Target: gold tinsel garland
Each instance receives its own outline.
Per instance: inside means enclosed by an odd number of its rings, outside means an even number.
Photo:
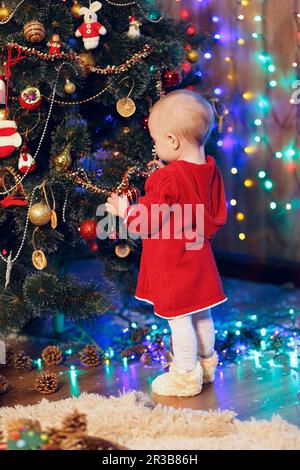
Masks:
[[[144,177],[148,177],[152,174],[153,170],[145,171],[141,171],[134,167],[129,167],[122,177],[121,183],[113,190],[109,190],[101,188],[93,184],[87,175],[83,168],[76,171],[67,171],[66,174],[67,177],[83,188],[92,192],[99,195],[109,195],[113,192],[120,195],[124,193],[129,187],[129,177],[133,174]]]
[[[105,67],[87,65],[81,60],[79,55],[72,51],[68,52],[63,52],[63,51],[59,54],[54,54],[44,53],[39,51],[34,48],[23,46],[19,44],[14,42],[15,43],[8,43],[7,46],[1,48],[2,50],[6,48],[16,49],[20,52],[22,52],[28,55],[33,55],[37,57],[42,60],[48,60],[53,61],[56,59],[76,61],[82,68],[101,75],[116,74],[120,74],[125,72],[131,68],[132,66],[141,61],[147,57],[152,53],[153,49],[150,45],[146,44],[143,49],[136,53],[129,59],[125,62],[116,66],[117,65],[108,65]]]

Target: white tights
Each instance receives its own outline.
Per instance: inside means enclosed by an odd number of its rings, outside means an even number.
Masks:
[[[211,314],[211,310],[207,309],[190,315],[169,320],[168,321],[171,329],[173,350],[174,356],[174,361],[179,368],[188,371],[193,370],[196,366],[198,356],[202,358],[207,358],[213,355],[215,342],[215,332],[213,320]]]

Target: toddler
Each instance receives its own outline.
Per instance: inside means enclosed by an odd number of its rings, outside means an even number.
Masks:
[[[135,298],[152,304],[156,315],[168,320],[172,335],[172,342],[174,357],[169,372],[159,376],[152,382],[152,389],[154,393],[167,396],[194,396],[201,392],[203,383],[213,383],[218,359],[214,350],[215,332],[211,312],[211,308],[227,300],[222,288],[221,282],[212,251],[211,242],[216,232],[225,224],[227,215],[226,202],[222,178],[213,158],[205,155],[204,146],[213,128],[214,114],[211,105],[198,94],[187,90],[180,90],[169,93],[154,105],[149,118],[149,129],[161,161],[155,160],[148,165],[157,165],[158,169],[146,181],[145,196],[139,198],[138,203],[130,206],[127,199],[113,194],[109,197],[106,206],[107,211],[122,217],[129,231],[133,233],[139,233],[142,239],[143,249]],[[182,216],[179,224],[176,215],[180,214],[180,208]]]

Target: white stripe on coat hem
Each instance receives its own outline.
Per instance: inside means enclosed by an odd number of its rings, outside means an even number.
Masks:
[[[199,312],[212,308],[223,303],[228,300],[227,296],[226,298],[214,304],[208,306],[204,308],[195,310],[196,311],[189,312],[183,315],[179,315],[174,317],[164,317],[158,314],[154,311],[154,314],[159,317],[167,320],[171,319],[175,319],[179,317],[183,317]],[[139,300],[144,301],[152,305],[154,305],[153,302],[152,302],[147,299],[140,298],[136,296],[134,297]]]

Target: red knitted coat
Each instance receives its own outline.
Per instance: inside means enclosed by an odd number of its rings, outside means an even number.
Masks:
[[[153,304],[155,315],[168,319],[188,315],[212,307],[227,300],[222,288],[222,285],[211,247],[211,242],[215,234],[226,222],[227,210],[223,181],[214,159],[208,155],[205,164],[197,164],[185,161],[175,161],[158,170],[147,179],[145,187],[145,196],[140,197],[137,204],[129,207],[126,211],[124,221],[131,233],[139,233],[142,239],[143,248],[136,292],[136,298]],[[201,249],[187,249],[187,240],[186,235],[188,228],[195,227],[195,213],[196,204],[204,204],[204,230],[203,245]],[[158,204],[163,204],[169,209],[172,204],[178,204],[183,207],[184,203],[192,205],[192,217],[183,220],[180,229],[174,222],[174,214],[170,211],[161,211],[160,217],[155,219],[157,223],[152,224],[154,217],[151,208]],[[171,235],[168,240],[163,238],[162,233],[168,217]],[[147,215],[142,211],[148,209]],[[176,236],[181,232],[181,237]],[[138,219],[142,213],[142,218]]]

